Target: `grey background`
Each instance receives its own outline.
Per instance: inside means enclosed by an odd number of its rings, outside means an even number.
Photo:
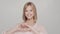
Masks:
[[[17,23],[19,23],[24,22],[22,20],[23,8],[24,4],[29,1],[33,2],[36,6],[38,15],[38,20],[37,20],[39,24],[41,24],[45,26],[47,30],[48,34],[60,34],[60,17],[59,19],[60,15],[60,11],[59,8],[60,10],[60,5],[59,0],[0,0],[0,34],[2,34],[2,32],[3,32],[11,28],[11,27],[15,27]]]

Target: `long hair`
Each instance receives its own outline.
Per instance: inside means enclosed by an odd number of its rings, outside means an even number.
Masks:
[[[28,6],[32,6],[33,10],[34,10],[34,14],[33,18],[36,23],[37,18],[37,14],[35,5],[31,2],[27,2],[24,6],[23,11],[23,20],[26,21],[27,21],[27,17],[25,15],[25,11]]]

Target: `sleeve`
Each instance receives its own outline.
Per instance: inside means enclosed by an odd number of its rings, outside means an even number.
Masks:
[[[39,34],[48,34],[46,29],[43,25],[42,27],[41,25]]]
[[[41,32],[38,34],[49,34],[46,32]]]

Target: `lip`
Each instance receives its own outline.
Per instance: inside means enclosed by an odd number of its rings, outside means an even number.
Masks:
[[[28,17],[31,17],[31,15],[28,15]]]
[[[28,14],[27,16],[32,16],[32,14]]]

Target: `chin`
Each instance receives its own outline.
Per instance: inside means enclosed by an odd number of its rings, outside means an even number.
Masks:
[[[31,19],[33,17],[28,17],[28,19]]]
[[[32,18],[27,18],[30,19]]]

